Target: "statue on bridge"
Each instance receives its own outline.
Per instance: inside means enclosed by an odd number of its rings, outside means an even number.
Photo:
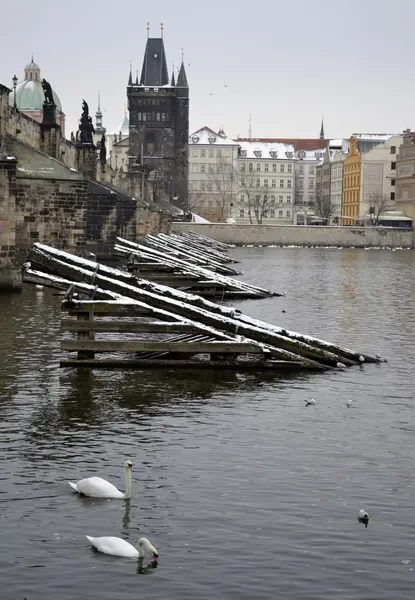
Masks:
[[[44,93],[45,99],[45,103],[50,104],[55,104],[53,93],[50,83],[45,79],[43,78],[42,82],[42,86]]]
[[[82,109],[82,113],[80,121],[79,130],[79,139],[80,143],[93,144],[93,135],[95,131],[92,121],[92,119],[89,115],[89,107],[86,101],[83,99]]]
[[[106,146],[106,138],[104,133],[101,138],[100,145],[100,151],[99,156],[101,165],[104,166],[106,163],[106,153],[107,155]]]

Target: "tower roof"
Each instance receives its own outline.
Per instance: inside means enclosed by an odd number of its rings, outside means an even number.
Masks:
[[[169,85],[169,81],[166,58],[163,40],[162,38],[148,38],[147,41],[141,76],[140,83],[142,85],[150,87],[155,87]]]
[[[183,61],[182,61],[177,81],[177,87],[183,87],[188,88],[188,85],[187,78]]]
[[[129,136],[129,118],[127,112],[125,112],[125,114],[123,118],[119,123],[116,128],[112,131],[110,135],[119,135],[121,132],[122,136]]]

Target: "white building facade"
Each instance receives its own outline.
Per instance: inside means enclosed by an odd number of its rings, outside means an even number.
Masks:
[[[204,127],[189,135],[189,206],[191,211],[198,214],[212,222],[224,222],[233,216],[238,191],[236,178],[239,149],[239,144],[228,138],[222,129],[216,132],[208,127]]]
[[[365,218],[373,212],[373,207],[377,213],[381,207],[382,213],[395,207],[395,193],[396,161],[399,148],[403,142],[403,135],[396,135],[391,137],[385,142],[375,146],[370,150],[361,154],[361,179],[359,218]]]
[[[238,223],[293,224],[293,208],[295,192],[295,172],[294,149],[292,145],[251,141],[238,141],[240,148],[239,152],[237,177],[238,193],[236,208],[234,212],[234,217]]]

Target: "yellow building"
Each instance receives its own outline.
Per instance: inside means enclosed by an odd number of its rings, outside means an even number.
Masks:
[[[357,216],[359,218],[360,201],[361,167],[361,155],[357,149],[357,139],[352,136],[350,140],[349,152],[344,161],[343,180],[342,205],[342,225],[355,225]]]

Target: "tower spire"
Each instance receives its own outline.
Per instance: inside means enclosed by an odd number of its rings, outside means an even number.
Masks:
[[[323,114],[322,116],[321,126],[320,133],[320,139],[325,139],[324,130]]]
[[[174,61],[172,65],[172,69],[171,86],[174,87],[175,87],[176,83],[175,80],[174,65]]]
[[[162,21],[160,25],[161,29],[161,37],[163,40],[164,29],[164,25]]]
[[[132,84],[132,63],[130,60],[130,67],[129,76],[128,85],[131,86]]]
[[[185,69],[183,59],[183,52],[182,55],[182,60],[178,76],[177,83],[177,87],[189,88],[188,87],[188,83]]]
[[[250,114],[249,119],[249,126],[248,137],[251,138],[252,138],[252,119]]]
[[[150,31],[150,22],[147,22],[147,39],[149,39]]]
[[[95,114],[96,123],[95,132],[96,134],[101,135],[105,134],[106,130],[103,126],[103,121],[102,123],[103,116],[100,105],[100,91],[98,91],[98,104],[97,111]]]

